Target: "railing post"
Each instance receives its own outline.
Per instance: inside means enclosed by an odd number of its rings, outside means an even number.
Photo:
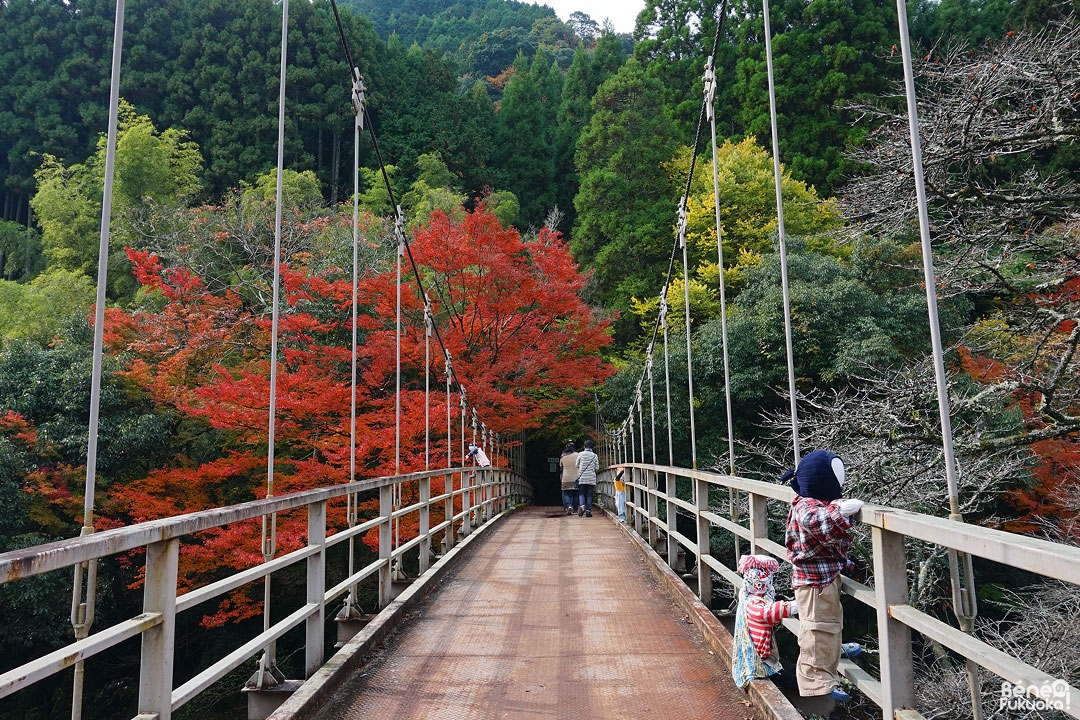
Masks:
[[[673,569],[677,569],[679,543],[673,535],[677,530],[677,517],[676,506],[671,500],[676,497],[677,485],[677,477],[671,473],[665,473],[666,517],[667,529],[667,564]]]
[[[646,493],[645,501],[646,507],[646,515],[645,520],[647,524],[646,532],[648,537],[649,546],[653,548],[657,548],[658,538],[658,532],[655,522],[659,517],[659,500],[657,496],[659,485],[659,475],[657,471],[648,471],[646,480],[648,489]]]
[[[895,604],[907,604],[908,598],[904,536],[873,526],[872,530],[875,591],[880,654],[881,698],[882,716],[884,720],[893,720],[896,709],[914,707],[914,688],[911,631],[906,625],[889,617],[889,606]]]
[[[431,478],[427,476],[420,479],[419,484],[420,503],[419,516],[419,532],[421,539],[419,547],[419,574],[423,573],[428,569],[431,549],[430,522]]]
[[[710,484],[704,479],[695,477],[695,495],[697,499],[697,511],[696,515],[698,548],[697,547],[698,595],[701,602],[711,609],[712,605],[712,579],[710,566],[705,562],[704,557],[711,555],[711,544],[710,540],[711,522],[702,514],[709,509],[708,501]]]
[[[462,538],[468,536],[471,532],[473,473],[469,472],[462,474],[462,506],[463,514],[460,532]]]
[[[305,620],[305,678],[309,678],[323,665],[325,626],[325,550],[326,528],[326,500],[308,504],[308,547],[320,547],[320,551],[308,557],[306,563],[307,577],[306,591],[308,605],[316,604],[320,609]]]
[[[749,497],[749,524],[751,536],[750,549],[750,554],[757,554],[763,551],[757,542],[758,538],[768,539],[768,519],[767,498],[750,492]]]
[[[379,526],[379,556],[382,563],[379,570],[379,598],[380,608],[384,608],[389,605],[392,599],[391,570],[393,545],[392,541],[393,513],[393,484],[387,484],[380,487],[380,514],[382,521]]]
[[[155,716],[161,720],[170,720],[173,674],[175,631],[176,586],[178,569],[179,539],[173,539],[151,543],[146,550],[143,612],[149,614],[161,614],[162,622],[142,634],[142,642],[138,707],[140,715]]]
[[[445,519],[448,524],[444,532],[443,548],[444,554],[450,551],[453,547],[455,543],[454,530],[454,477],[453,473],[447,473],[444,477],[444,493],[446,496],[444,510]]]
[[[478,524],[482,524],[489,519],[489,515],[490,507],[488,503],[491,477],[489,471],[479,471],[478,476],[480,485],[479,496]]]

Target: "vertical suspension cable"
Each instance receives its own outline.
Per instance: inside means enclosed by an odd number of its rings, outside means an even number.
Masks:
[[[93,534],[98,436],[103,358],[103,337],[111,222],[111,207],[115,169],[115,157],[118,134],[118,106],[125,7],[125,0],[117,0],[114,22],[106,154],[101,221],[100,225],[91,385],[82,526],[80,536]],[[73,577],[71,614],[70,619],[76,641],[87,638],[95,615],[96,593],[96,560],[75,565]],[[81,720],[85,665],[82,660],[74,665],[73,688],[71,718]]]
[[[462,471],[460,487],[462,492],[462,510],[463,514],[462,525],[463,530],[467,532],[469,528],[469,517],[468,506],[470,501],[471,493],[467,488],[468,483],[465,468],[465,442],[466,420],[466,409],[467,405],[466,398],[465,389],[459,385],[460,423],[460,454]]]
[[[357,400],[358,333],[359,249],[359,194],[360,132],[363,128],[364,118],[365,88],[358,69],[353,67],[353,78],[352,101],[355,113],[354,128],[354,150],[353,177],[354,181],[352,231],[353,238],[352,257],[351,340],[350,415],[350,448],[349,483],[356,481],[356,434]],[[349,618],[357,617],[357,584],[353,583],[344,601],[343,616]],[[355,492],[346,495],[347,513],[346,521],[349,528],[356,526],[358,510],[358,498]],[[355,538],[351,535],[348,542],[348,577],[354,574]]]
[[[453,440],[452,431],[452,414],[451,405],[452,379],[451,356],[450,352],[444,349],[446,408],[446,434],[447,462],[446,466],[448,471],[452,468],[453,462],[452,444]],[[450,494],[449,511],[445,519],[447,524],[444,536],[444,548],[447,552],[452,548],[454,529],[454,484],[453,475],[448,472],[444,481],[444,493]]]
[[[711,131],[712,159],[712,175],[714,194],[714,205],[718,258],[718,271],[721,314],[722,350],[728,443],[728,474],[735,477],[735,461],[733,431],[733,416],[730,387],[729,344],[728,340],[726,310],[726,295],[722,241],[722,223],[720,209],[718,170],[718,155],[715,105],[716,79],[712,56],[706,64],[705,83],[706,109]],[[734,488],[728,488],[729,518],[732,522],[739,522]],[[739,537],[735,535],[734,539],[736,564],[741,554]]]
[[[964,522],[960,509],[958,479],[951,424],[951,412],[937,304],[937,286],[928,214],[917,105],[906,6],[903,0],[897,0],[899,31],[905,78],[905,91],[908,113],[913,176],[916,191],[924,275],[924,282],[929,320],[945,469],[948,488],[951,520]],[[950,549],[949,554],[953,608],[963,632],[971,633],[978,613],[971,555]],[[978,668],[975,662],[969,659],[967,663],[968,684],[974,719],[981,720],[983,716]]]
[[[430,399],[431,341],[433,320],[432,319],[430,301],[425,291],[424,296],[425,347],[425,466],[425,470],[430,469]]]
[[[637,446],[642,449],[642,462],[645,463],[645,418],[642,409],[642,385],[638,384],[637,387]]]
[[[278,351],[281,245],[283,214],[283,181],[286,73],[287,65],[288,0],[282,0],[282,28],[280,56],[278,126],[275,228],[275,242],[273,264],[273,284],[268,432],[267,487],[267,499],[274,496],[277,367]],[[259,662],[256,686],[262,688],[278,684],[279,680],[276,665],[276,641],[270,641]],[[276,513],[272,513],[269,519],[264,515],[262,519],[262,551],[264,562],[269,562],[276,552]],[[264,579],[263,629],[266,633],[270,627],[271,587],[271,574],[267,574]]]
[[[451,402],[452,380],[451,357],[450,351],[444,351],[445,355],[444,360],[445,364],[446,384],[446,407],[447,429],[447,469],[452,468],[452,433]]]
[[[770,109],[770,116],[778,229],[785,325],[785,335],[788,369],[788,377],[794,461],[796,466],[800,459],[799,434],[795,383],[790,298],[781,178],[779,154],[777,120],[770,17],[768,0],[763,0],[763,8]]]
[[[396,262],[396,300],[395,365],[395,476],[401,473],[400,459],[401,431],[401,349],[402,327],[402,266],[404,251],[405,236],[403,212],[400,205],[396,207],[395,220],[395,234],[397,239]],[[395,501],[392,506],[395,511],[399,509],[402,503],[402,487],[400,483],[395,483]],[[400,518],[394,518],[394,547],[400,544]],[[401,573],[400,562],[395,562],[395,571],[400,578]]]
[[[653,371],[653,359],[654,347],[650,344],[649,355],[647,361],[647,370],[649,381],[650,408],[651,450],[651,454],[652,464],[656,465],[656,452],[655,409],[654,380]]]
[[[716,77],[711,56],[706,64],[705,85],[707,115],[710,122],[712,150],[712,172],[718,257],[718,268],[721,316],[723,369],[724,371],[726,412],[728,435],[729,474],[735,476],[733,429],[733,417],[730,387],[729,355],[726,310],[726,294],[724,272],[724,262],[722,246],[722,224],[720,210],[718,171],[718,156],[715,107]]]
[[[689,286],[688,253],[686,237],[688,221],[687,208],[687,195],[684,195],[680,202],[678,214],[678,241],[682,250],[686,347],[688,382],[690,433],[692,468],[697,470],[696,435],[693,382],[690,303]]]
[[[660,322],[663,332],[665,379],[665,385],[669,460],[669,466],[674,466],[673,453],[673,441],[671,411],[670,376],[668,341],[668,327],[667,318],[668,314],[667,291],[667,284],[662,289],[660,297]]]

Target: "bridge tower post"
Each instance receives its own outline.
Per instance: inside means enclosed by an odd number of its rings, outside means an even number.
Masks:
[[[880,652],[881,702],[882,717],[886,720],[893,720],[896,710],[914,707],[914,686],[911,632],[907,625],[889,616],[889,605],[907,605],[908,597],[904,536],[873,526],[872,531],[875,592]]]

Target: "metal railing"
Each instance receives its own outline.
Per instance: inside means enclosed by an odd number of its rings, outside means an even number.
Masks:
[[[910,605],[905,539],[914,539],[1070,584],[1080,586],[1080,548],[955,521],[867,503],[856,518],[871,529],[874,588],[844,576],[843,593],[875,610],[880,654],[880,678],[876,678],[850,660],[842,660],[840,670],[860,691],[880,707],[885,720],[914,720],[922,716],[916,713],[912,645],[913,630],[1000,677],[1014,688],[1042,694],[1029,699],[1045,701],[1050,690],[1065,714],[1080,719],[1080,689]],[[710,539],[712,528],[719,528],[749,543],[751,553],[767,553],[786,563],[786,547],[768,538],[769,502],[790,505],[795,493],[787,486],[695,470],[645,464],[623,463],[626,468],[627,525],[652,547],[666,549],[668,565],[677,570],[679,550],[695,562],[698,598],[711,607],[714,574],[738,590],[742,578],[711,554]],[[733,491],[746,499],[749,510],[746,525],[724,517],[708,505],[709,491],[714,488]],[[679,532],[675,518],[679,512],[692,519],[696,527],[696,541]],[[600,475],[598,492],[610,501],[614,494],[610,470]],[[784,626],[797,633],[798,619],[785,619]],[[728,492],[721,495],[726,506]]]
[[[531,501],[532,490],[520,475],[503,468],[452,468],[367,480],[167,518],[0,554],[0,585],[116,555],[145,550],[143,612],[0,674],[1,699],[130,639],[142,636],[137,718],[167,720],[175,710],[290,631],[302,625],[305,629],[305,678],[323,665],[326,606],[368,577],[378,575],[380,608],[391,602],[391,567],[410,553],[418,553],[421,573],[428,567],[432,540],[442,534],[446,551],[473,528],[517,504]],[[300,562],[306,565],[306,600],[302,606],[174,689],[172,685],[177,614]],[[305,507],[307,515],[307,546],[177,596],[177,585],[181,540],[203,531]],[[379,540],[378,558],[332,587],[326,587],[326,550],[377,528]],[[379,515],[328,536],[327,505],[335,499],[378,491]],[[416,515],[420,534],[394,547],[391,529],[395,520]],[[392,505],[394,489],[415,485],[419,502],[395,510]],[[444,492],[431,497],[431,479],[442,477]],[[432,526],[433,511],[442,521]]]

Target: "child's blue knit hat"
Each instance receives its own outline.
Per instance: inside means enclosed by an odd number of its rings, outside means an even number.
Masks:
[[[828,502],[842,497],[842,476],[838,477],[834,465],[834,460],[838,460],[842,469],[842,461],[836,453],[828,450],[816,450],[803,457],[795,470],[790,470],[782,476],[781,481],[790,480],[790,486],[801,496]]]

